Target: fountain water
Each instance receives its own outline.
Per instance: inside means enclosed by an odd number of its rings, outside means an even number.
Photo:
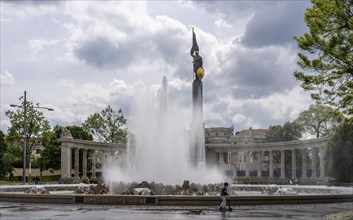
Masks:
[[[209,183],[222,182],[223,180],[221,173],[214,169],[210,170],[205,166],[199,166],[199,164],[204,164],[205,153],[203,144],[199,145],[200,149],[194,150],[195,144],[191,142],[204,138],[197,134],[204,132],[188,132],[186,127],[190,126],[190,113],[187,113],[173,103],[169,103],[168,94],[168,82],[164,76],[162,86],[159,90],[142,88],[136,92],[135,100],[133,102],[131,116],[128,122],[129,131],[134,134],[129,137],[129,147],[125,162],[126,166],[120,167],[115,160],[103,165],[103,175],[107,182],[118,181],[128,182],[137,181],[152,181],[170,184],[179,184],[186,180],[199,183]],[[192,155],[193,152],[199,152],[197,156]],[[195,162],[193,158],[197,158]]]

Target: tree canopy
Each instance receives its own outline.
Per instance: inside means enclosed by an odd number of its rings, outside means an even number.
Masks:
[[[283,126],[280,125],[270,126],[267,133],[266,134],[266,142],[280,142],[298,140],[302,137],[302,127],[296,123],[287,121]]]
[[[297,80],[301,81],[301,86],[306,90],[311,91],[311,95],[314,100],[336,107],[349,118],[353,118],[353,18],[353,1],[349,0],[312,0],[313,6],[305,11],[305,22],[311,31],[299,37],[294,37],[301,52],[297,53],[299,58],[298,64],[304,71],[295,71],[294,74]]]
[[[329,176],[334,177],[337,182],[346,182],[353,183],[353,122],[344,122],[337,128],[335,133],[328,143],[326,150],[325,157],[325,162],[326,160],[325,167],[328,172]]]
[[[117,111],[112,109],[111,106],[108,106],[99,113],[95,113],[89,116],[86,121],[82,124],[83,128],[92,135],[94,139],[101,142],[112,143],[126,143],[127,139],[127,129],[125,128],[126,120],[123,113],[121,109]]]
[[[42,112],[37,110],[33,104],[33,102],[24,102],[22,95],[19,99],[22,103],[21,107],[22,106],[26,105],[27,111],[26,130],[26,134],[27,146],[31,149],[36,145],[41,138],[43,133],[48,131],[51,129],[48,120],[46,120]],[[23,108],[18,108],[15,110],[9,110],[4,113],[10,120],[11,125],[8,129],[8,138],[9,142],[14,143],[20,144],[23,142],[24,128],[24,112]]]
[[[7,151],[8,147],[5,141],[5,135],[0,129],[0,177],[3,177],[9,173],[11,173],[12,169],[13,169],[11,163],[11,162],[7,156]]]
[[[43,170],[54,169],[60,169],[61,165],[61,152],[60,143],[57,141],[60,136],[57,131],[59,128],[57,125],[55,128],[54,126],[54,131],[49,131],[44,133],[42,140],[43,148],[40,153],[40,157],[38,160],[40,169]]]
[[[10,110],[5,112],[5,114],[10,120],[11,125],[8,129],[8,133],[6,138],[8,146],[6,153],[6,157],[9,162],[12,166],[17,167],[23,166],[23,154],[24,132],[24,107],[25,105],[27,110],[26,114],[27,118],[26,123],[26,132],[27,150],[26,148],[27,156],[27,163],[29,162],[28,158],[32,157],[32,152],[36,147],[40,145],[44,134],[50,131],[50,126],[48,120],[46,120],[42,112],[38,111],[32,102],[24,101],[24,97],[22,95],[19,99],[21,102],[21,107],[14,110]]]
[[[322,136],[326,136],[332,133],[334,129],[338,126],[339,122],[339,117],[337,116],[337,112],[332,108],[328,106],[319,104],[313,104],[315,105],[310,105],[309,109],[302,112],[300,114],[296,120],[294,121],[298,124],[302,126],[304,130],[312,135],[315,135],[317,139],[318,138]]]
[[[76,126],[66,126],[67,130],[68,128],[73,138],[76,139],[87,140],[92,141],[93,139],[92,135],[88,132],[82,127]],[[59,136],[61,133],[62,127],[60,127],[58,131],[59,131]]]

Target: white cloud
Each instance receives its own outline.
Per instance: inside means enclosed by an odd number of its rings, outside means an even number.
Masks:
[[[301,112],[307,109],[312,102],[309,96],[305,94],[299,86],[284,92],[271,94],[270,96],[254,99],[241,99],[234,97],[228,93],[221,92],[209,102],[204,103],[204,119],[206,119],[206,127],[218,126],[229,127],[231,123],[233,123],[236,131],[238,131],[248,127],[259,128],[267,128],[271,125],[284,124],[285,121],[292,121],[296,119]]]
[[[135,90],[136,85],[130,85],[125,82],[126,81],[121,80],[113,79],[109,86],[109,91],[110,95],[118,97],[126,96],[128,97],[132,96]]]
[[[168,84],[169,86],[174,88],[178,90],[183,90],[189,88],[190,88],[190,82],[185,81],[183,80],[177,79],[173,79],[173,80],[168,82]]]
[[[224,20],[220,19],[219,19],[215,21],[215,25],[219,28],[232,28],[232,25],[228,23]]]
[[[60,1],[2,1],[1,4],[1,9],[2,15],[1,17],[7,20],[12,20],[12,18],[27,19],[30,17],[41,16],[43,15],[57,12],[61,5]]]
[[[275,119],[288,120],[288,121],[293,120],[303,111],[307,109],[313,102],[308,95],[305,94],[299,86],[291,90],[287,91],[284,93],[275,93],[267,98],[259,100],[259,105],[267,111],[272,113],[271,118]]]
[[[239,123],[244,123],[242,122],[246,121],[246,116],[245,116],[242,114],[237,113],[237,114],[234,115],[232,121],[234,121],[232,122],[236,124]]]
[[[0,130],[4,132],[5,134],[9,126],[11,125],[8,117],[6,115],[5,117],[5,112],[12,109],[11,108],[9,105],[10,104],[0,103],[0,111],[1,115],[0,120]],[[13,107],[12,110],[14,110]]]
[[[191,26],[195,26],[196,33],[205,70],[204,87],[204,118],[207,126],[230,126],[233,122],[238,130],[250,127],[267,127],[271,124],[279,124],[293,119],[311,103],[309,96],[301,91],[291,75],[296,67],[296,51],[286,44],[275,44],[269,39],[267,44],[255,45],[262,40],[262,36],[249,36],[251,44],[245,45],[242,40],[251,20],[253,25],[260,23],[257,12],[270,10],[268,4],[255,2],[219,1],[194,2],[184,1],[163,3],[124,1],[110,1],[102,3],[97,1],[64,1],[59,4],[19,4],[1,3],[4,14],[1,19],[6,21],[3,39],[6,43],[1,49],[2,54],[17,54],[17,56],[1,57],[2,68],[8,70],[1,74],[1,85],[10,85],[17,91],[3,87],[2,103],[17,99],[13,94],[21,94],[24,84],[29,90],[50,91],[42,94],[37,93],[36,99],[53,104],[55,109],[54,114],[45,114],[50,120],[60,124],[80,124],[91,114],[99,111],[109,104],[123,109],[125,115],[129,115],[131,99],[140,88],[146,87],[157,90],[165,74],[169,82],[170,99],[185,107],[185,112],[191,111],[192,59],[189,54],[191,43]],[[287,43],[293,39],[283,39],[289,35],[284,32],[280,39]],[[302,24],[291,20],[290,24]],[[31,27],[20,33],[25,26]],[[266,19],[271,22],[277,19]],[[43,65],[38,65],[39,59]],[[31,50],[29,55],[28,44]]]
[[[15,85],[15,80],[13,76],[10,72],[6,71],[5,72],[0,74],[0,81],[2,86],[11,86]]]
[[[50,46],[54,46],[58,44],[59,42],[59,40],[50,40],[39,38],[41,39],[33,39],[29,40],[29,46],[31,50],[31,57],[33,60],[37,60],[37,54],[46,47]]]

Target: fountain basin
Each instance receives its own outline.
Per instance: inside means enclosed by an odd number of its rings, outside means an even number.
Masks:
[[[0,195],[0,201],[5,202],[13,202],[44,203],[67,204],[76,204],[119,205],[149,205],[172,206],[218,206],[220,203],[220,196],[176,196],[154,195],[145,196],[139,195],[98,195],[64,194],[30,194],[7,192],[2,192]],[[230,196],[229,199],[231,205],[265,205],[288,204],[299,204],[322,203],[353,202],[353,194],[348,195],[342,194],[340,195],[310,195],[288,196]]]

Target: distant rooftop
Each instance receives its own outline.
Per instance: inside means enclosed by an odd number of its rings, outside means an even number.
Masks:
[[[268,131],[268,129],[252,129],[250,126],[250,128],[245,130],[239,131],[234,134],[237,136],[262,136],[264,137]]]

